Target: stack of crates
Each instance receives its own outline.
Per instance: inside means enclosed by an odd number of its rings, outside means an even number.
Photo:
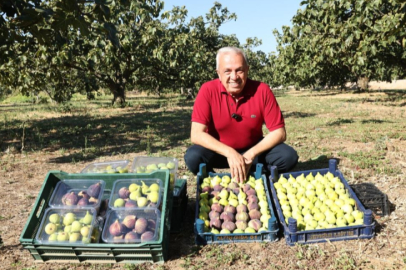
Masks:
[[[170,220],[172,208],[172,202],[173,194],[170,190],[170,174],[169,170],[159,170],[149,173],[98,173],[72,174],[60,171],[50,171],[46,176],[40,191],[30,215],[20,237],[20,242],[24,248],[30,252],[36,262],[59,261],[77,263],[81,262],[98,263],[142,263],[147,262],[162,263],[167,259],[169,242],[170,228]],[[59,245],[56,243],[42,243],[37,240],[36,236],[53,193],[59,182],[63,180],[82,180],[85,179],[90,180],[97,179],[101,179],[105,182],[103,198],[101,199],[104,201],[109,198],[115,181],[129,179],[159,179],[162,181],[164,190],[161,203],[161,213],[159,229],[159,235],[156,241],[133,244],[129,244],[125,243],[121,244],[96,242],[96,243],[81,244]],[[102,202],[100,212],[104,211]],[[103,213],[99,213],[99,217],[103,217]]]
[[[365,208],[369,209],[373,211],[375,215],[381,216],[381,217],[389,215],[390,211],[389,202],[387,195],[382,192],[372,183],[362,183],[350,185],[361,202],[365,207]]]

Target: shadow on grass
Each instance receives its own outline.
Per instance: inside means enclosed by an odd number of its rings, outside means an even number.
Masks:
[[[350,124],[355,122],[351,119],[343,119],[339,118],[338,120],[328,123],[327,126],[339,126],[343,124]]]
[[[24,151],[47,151],[51,152],[60,151],[61,155],[50,160],[50,162],[63,163],[82,160],[86,161],[94,159],[100,156],[122,153],[147,151],[151,154],[172,149],[182,145],[190,136],[190,125],[191,109],[182,109],[182,106],[189,106],[188,102],[180,100],[168,100],[162,99],[162,110],[156,111],[161,105],[153,101],[151,105],[144,99],[137,108],[132,107],[126,108],[124,113],[119,109],[112,109],[106,113],[98,112],[99,107],[87,109],[87,113],[80,113],[72,115],[60,114],[53,118],[31,120],[24,124],[21,119],[10,121],[0,126],[0,135],[3,139],[0,143],[2,151],[12,146],[18,150],[22,147],[21,141],[24,137]],[[171,106],[164,107],[167,102],[171,102]],[[96,110],[95,114],[90,110]],[[116,116],[113,111],[117,110]]]
[[[302,118],[313,117],[317,114],[312,113],[296,112],[283,112],[284,119],[285,118]]]
[[[391,106],[399,106],[401,107],[406,106],[406,102],[402,102],[406,99],[406,90],[378,90],[376,91],[355,91],[353,92],[354,96],[354,98],[345,99],[344,101],[350,103],[378,103],[376,102],[387,103]],[[356,94],[364,94],[367,93],[383,93],[387,95],[385,96],[370,98],[356,98]],[[393,102],[398,102],[401,101],[401,103],[394,105],[396,104],[389,104]]]
[[[391,121],[384,120],[378,119],[370,119],[366,120],[361,120],[361,123],[364,124],[372,124],[370,123],[375,124],[390,123],[394,123]]]

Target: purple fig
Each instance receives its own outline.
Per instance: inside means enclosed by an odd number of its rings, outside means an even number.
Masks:
[[[252,195],[255,195],[256,197],[256,193],[255,189],[250,189],[248,190],[246,191],[248,192],[245,192],[247,196],[248,197]]]
[[[71,192],[67,194],[65,198],[65,196],[61,199],[65,199],[61,202],[65,205],[69,206],[76,205],[78,201],[78,196],[73,192]]]
[[[126,227],[118,221],[118,218],[115,222],[110,225],[109,230],[110,234],[114,236],[118,236],[124,234],[126,230]]]
[[[234,222],[235,220],[234,214],[233,214],[229,212],[224,212],[220,215],[220,219],[224,221],[230,221]]]
[[[235,195],[238,195],[240,191],[240,188],[235,188],[231,190],[233,191]]]
[[[121,234],[123,235],[113,236],[113,243],[122,243],[124,239],[124,234]]]
[[[210,186],[206,186],[202,188],[202,193],[205,193],[206,192],[210,194],[212,190]]]
[[[128,208],[136,208],[137,206],[137,202],[133,200],[129,200],[125,202],[125,207]]]
[[[87,191],[80,191],[78,194],[78,196],[85,198],[90,199],[90,196],[85,192]]]
[[[140,235],[134,232],[135,231],[131,231],[127,233],[124,238],[125,242],[128,243],[137,242],[137,240],[140,240]]]
[[[150,231],[155,232],[156,228],[156,221],[153,219],[148,219],[148,224],[147,229]]]
[[[141,242],[145,242],[153,240],[154,236],[154,233],[150,231],[148,231],[144,232],[141,236]]]
[[[234,190],[235,188],[239,188],[239,185],[235,182],[231,182],[228,186],[228,187],[230,190]]]
[[[223,211],[223,206],[218,203],[213,203],[211,207],[211,210],[213,210],[219,213],[222,213]]]
[[[80,199],[77,204],[79,206],[87,206],[89,204],[89,200],[88,199],[83,197],[83,198]]]
[[[221,228],[222,223],[221,220],[216,218],[217,219],[210,220],[210,227],[212,228],[216,228],[214,229],[220,230]]]
[[[210,220],[218,218],[220,218],[220,213],[213,210],[209,212],[209,218]]]
[[[236,228],[236,226],[234,222],[230,221],[224,221],[222,225],[222,229],[226,229],[230,231],[231,232],[235,230]]]
[[[254,202],[257,203],[258,203],[258,199],[256,195],[249,195],[247,198],[247,202],[250,203]]]
[[[138,218],[135,223],[134,231],[138,233],[139,234],[143,234],[146,230],[148,225],[148,221],[144,218]]]
[[[233,214],[237,213],[236,212],[236,208],[235,207],[231,205],[228,205],[224,207],[224,212],[229,212]]]
[[[243,190],[245,193],[249,190],[252,189],[250,185],[247,183],[245,185],[244,183]]]
[[[242,230],[244,231],[248,226],[246,221],[238,220],[235,224],[237,228]]]
[[[247,206],[243,204],[239,204],[241,205],[238,205],[236,209],[237,213],[242,212],[247,212],[248,210]]]
[[[98,203],[98,199],[94,198],[95,197],[90,197],[89,202],[89,203],[93,204],[97,204]]]
[[[127,187],[122,187],[118,192],[118,196],[123,199],[127,199],[129,197],[130,193],[131,193]]]
[[[250,202],[252,203],[248,203],[247,207],[249,211],[254,210],[252,209],[257,209],[258,211],[259,207],[258,204],[255,202]]]
[[[257,210],[257,209],[253,209],[249,211],[249,215],[250,219],[258,219],[258,221],[261,217],[261,215],[260,211]]]
[[[210,197],[217,197],[219,193],[219,191],[214,191],[214,190],[210,192]]]
[[[130,215],[126,216],[122,222],[123,225],[129,230],[133,230],[135,225],[135,223],[137,219],[135,215]]]
[[[236,214],[236,220],[239,221],[243,221],[247,222],[249,218],[248,214],[245,212],[240,212]]]
[[[256,232],[257,231],[262,227],[262,223],[261,221],[257,219],[252,219],[254,220],[250,220],[248,223],[248,227],[249,227],[253,228]]]
[[[92,185],[88,187],[88,188],[86,193],[91,197],[97,198],[98,197],[101,190],[101,183],[99,182],[97,183]]]
[[[213,191],[217,191],[220,192],[224,187],[220,185],[216,185],[213,187]]]

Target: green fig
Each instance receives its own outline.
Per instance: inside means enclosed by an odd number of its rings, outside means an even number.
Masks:
[[[48,239],[49,242],[56,242],[57,240],[57,238],[58,234],[56,233],[54,233],[50,235]]]
[[[131,192],[136,191],[139,187],[140,186],[135,183],[132,183],[128,188],[129,191]]]
[[[46,234],[51,235],[56,232],[57,227],[56,225],[52,223],[48,223],[45,227],[44,231],[45,231]]]
[[[56,213],[53,214],[49,216],[49,220],[50,222],[55,224],[60,223],[61,219],[60,215]]]
[[[142,194],[145,194],[149,192],[149,188],[148,185],[146,185],[144,181],[140,181],[142,182],[142,185],[141,190]]]
[[[155,191],[153,191],[149,193],[147,197],[152,203],[157,203],[159,199],[159,193]]]
[[[136,189],[130,193],[130,197],[129,195],[130,200],[134,200],[134,201],[136,200],[140,197],[142,197],[141,188],[142,187],[138,186],[137,189]]]
[[[63,220],[63,224],[66,226],[71,225],[76,218],[75,214],[70,212],[71,213],[67,213],[64,217]]]
[[[78,221],[73,221],[73,223],[71,225],[71,232],[74,233],[79,232],[82,227],[81,223]]]
[[[175,168],[175,163],[173,162],[168,162],[166,165],[167,168],[171,170]]]
[[[93,219],[93,215],[90,214],[88,210],[84,218],[83,219],[83,223],[87,225],[90,225],[91,224]]]
[[[145,207],[148,203],[148,199],[144,197],[141,197],[137,198],[137,203],[138,207]]]

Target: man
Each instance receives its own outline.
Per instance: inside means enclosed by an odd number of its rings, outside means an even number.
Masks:
[[[263,83],[248,79],[248,65],[245,55],[242,50],[234,47],[225,47],[218,51],[216,59],[216,70],[219,78],[203,84],[197,95],[192,113],[191,140],[193,144],[187,151],[184,158],[187,166],[194,175],[198,173],[200,163],[206,163],[208,170],[213,172],[213,168],[230,168],[231,176],[241,183],[246,179],[252,165],[258,163],[263,163],[265,168],[269,170],[271,166],[276,165],[279,172],[286,172],[295,166],[298,160],[298,155],[293,148],[283,143],[286,139],[286,134],[284,120],[278,104],[269,86]],[[263,138],[262,126],[264,122],[270,132]]]

